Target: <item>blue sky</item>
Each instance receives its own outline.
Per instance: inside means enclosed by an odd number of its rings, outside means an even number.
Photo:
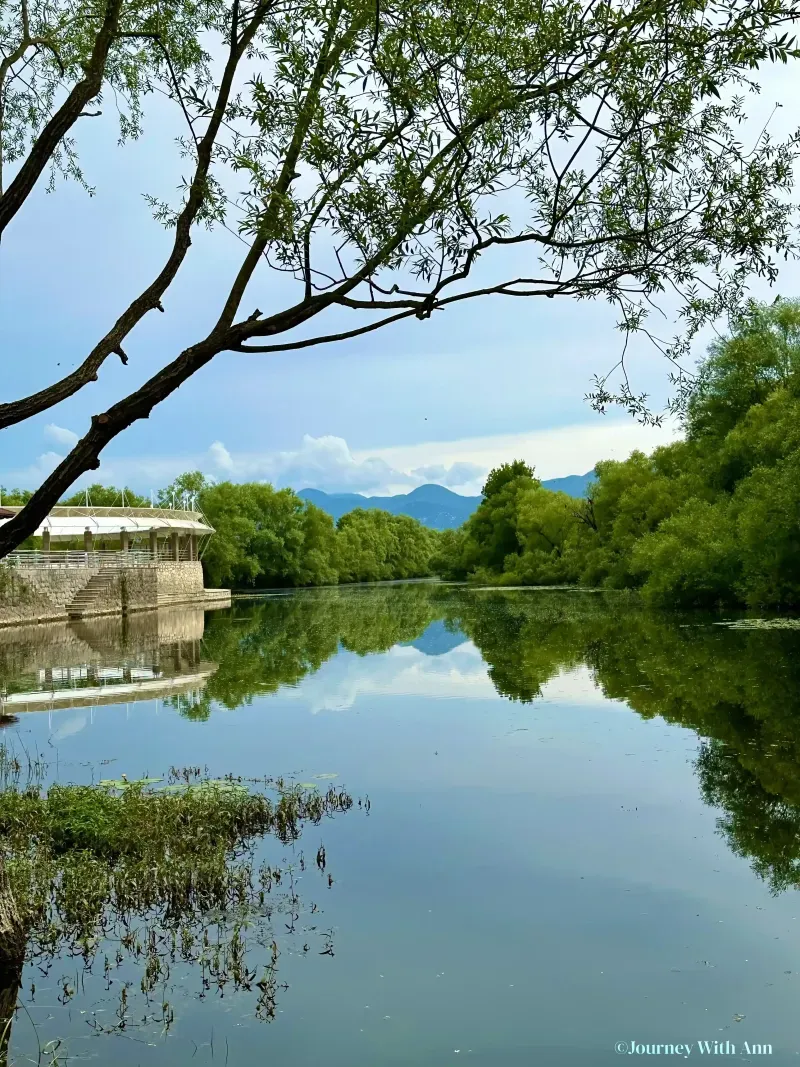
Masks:
[[[461,305],[426,322],[405,323],[348,343],[277,355],[224,354],[109,447],[94,478],[147,491],[165,484],[181,471],[198,467],[216,478],[263,478],[298,488],[312,486],[330,491],[399,492],[431,479],[465,492],[476,492],[490,465],[520,456],[533,463],[542,478],[585,472],[600,458],[622,458],[637,446],[646,450],[675,436],[675,428],[645,429],[623,414],[595,415],[583,400],[594,374],[607,371],[618,358],[621,343],[613,309],[602,303],[488,298]],[[11,399],[41,387],[80,362],[128,302],[150,280],[162,262],[169,237],[151,218],[143,192],[174,200],[182,169],[171,142],[178,130],[170,114],[158,108],[139,143],[117,148],[114,125],[103,120],[86,120],[77,137],[84,169],[97,194],[91,197],[74,184],[59,183],[53,195],[38,189],[4,236],[0,251],[0,343],[4,355],[0,399]],[[151,313],[127,341],[128,368],[112,357],[101,370],[99,381],[43,416],[0,434],[0,484],[34,486],[85,429],[92,414],[103,410],[202,335],[240,259],[242,245],[223,230],[209,234],[197,230],[189,258],[164,302],[166,314]],[[660,406],[668,394],[667,367],[645,341],[637,344],[631,365],[633,385]],[[763,94],[748,107],[759,129],[778,99],[790,104],[799,79],[791,66],[762,77]],[[753,289],[759,297],[800,294],[798,267],[790,263],[775,290]],[[256,294],[261,310],[281,306],[283,284]],[[786,133],[792,124],[788,106],[771,123],[776,137]]]

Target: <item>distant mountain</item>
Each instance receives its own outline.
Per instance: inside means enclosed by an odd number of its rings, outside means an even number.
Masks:
[[[298,495],[330,514],[336,522],[342,515],[357,508],[385,510],[393,514],[407,515],[434,529],[445,529],[458,527],[469,518],[481,502],[481,496],[462,496],[438,484],[425,484],[406,494],[367,497],[360,494],[333,493],[329,494],[317,489],[304,489],[299,491]],[[593,476],[593,471],[583,475],[576,475],[544,481],[543,487],[577,497],[584,496],[588,485]]]
[[[576,498],[585,497],[589,484],[594,480],[594,471],[590,471],[582,475],[572,475],[561,478],[547,480],[542,483],[543,486],[553,491],[559,491]]]
[[[332,515],[335,520],[355,508],[386,510],[393,514],[407,515],[432,528],[441,529],[458,527],[469,518],[481,501],[481,496],[469,497],[459,495],[441,486],[430,484],[421,486],[407,494],[381,497],[377,496],[367,497],[357,494],[330,494],[314,489],[303,489],[297,494]]]

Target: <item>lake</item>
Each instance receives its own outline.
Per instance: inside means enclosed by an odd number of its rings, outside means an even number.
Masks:
[[[466,1062],[483,1067],[594,1067],[671,1053],[692,1060],[715,1054],[774,1064],[797,1063],[800,1046],[796,1018],[800,980],[800,629],[739,618],[653,615],[627,596],[555,591],[493,591],[414,584],[281,593],[206,614],[176,609],[151,615],[0,631],[0,669],[6,745],[46,764],[45,779],[73,782],[166,775],[171,767],[205,767],[212,776],[277,776],[325,789],[331,781],[354,797],[353,808],[307,828],[292,847],[267,840],[257,850],[289,867],[298,903],[275,908],[269,936],[249,948],[256,962],[277,943],[279,986],[273,1020],[258,1019],[256,991],[204,988],[196,966],[179,962],[148,1004],[136,959],[103,973],[118,945],[102,945],[90,971],[78,955],[29,963],[13,1029],[11,1062],[139,1065],[274,1064],[284,1067],[429,1067]],[[131,1002],[124,1029],[115,1024],[123,984]],[[159,1016],[162,997],[175,1013],[168,1027]],[[325,871],[313,860],[324,845]]]

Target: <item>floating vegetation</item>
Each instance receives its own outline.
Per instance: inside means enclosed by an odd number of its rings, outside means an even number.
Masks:
[[[157,788],[162,792],[170,793],[190,791],[215,791],[249,793],[248,785],[232,778],[210,779],[204,779],[194,782],[187,782],[170,780],[166,781],[162,778],[142,778],[130,780],[123,776],[119,779],[104,779],[99,782],[99,786],[109,790],[122,791],[134,788],[148,789],[148,787]],[[316,788],[312,783],[309,787]]]
[[[773,630],[777,629],[788,630],[800,630],[800,618],[784,617],[783,618],[761,619],[748,618],[733,620],[728,620],[715,623],[715,625],[737,630]]]
[[[174,1017],[174,1006],[164,992],[177,965],[191,964],[198,998],[222,994],[230,988],[254,993],[256,1017],[267,1021],[275,1016],[280,949],[272,921],[280,915],[282,931],[321,938],[319,953],[330,955],[330,935],[313,926],[300,927],[303,910],[296,886],[294,870],[256,859],[256,842],[269,836],[286,845],[298,841],[304,826],[352,808],[352,799],[342,788],[306,788],[273,778],[249,783],[232,777],[214,779],[198,768],[172,769],[165,778],[109,779],[94,785],[51,785],[48,789],[11,782],[0,793],[0,1021],[0,1065],[7,1064],[10,1029],[25,962],[35,961],[42,976],[61,958],[77,957],[85,974],[101,971],[108,990],[117,990],[118,1002],[113,1021],[87,1020],[97,1033],[157,1026],[168,1033]],[[74,977],[63,981],[58,1000],[67,1004],[79,986]],[[127,979],[132,964],[142,973],[138,987]],[[300,870],[307,868],[301,853]]]
[[[99,785],[110,789],[123,790],[132,787],[141,786],[145,786],[162,782],[163,778],[142,778],[129,781],[124,775],[119,779],[105,779],[100,781]]]

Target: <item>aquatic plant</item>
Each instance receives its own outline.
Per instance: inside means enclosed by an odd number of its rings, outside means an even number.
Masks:
[[[302,912],[293,869],[256,861],[255,843],[270,835],[285,845],[297,842],[305,825],[351,808],[354,801],[341,787],[307,789],[281,780],[213,779],[198,768],[172,769],[165,779],[111,780],[95,785],[23,785],[12,779],[0,793],[0,1064],[7,1064],[11,1026],[25,963],[35,960],[44,975],[60,957],[77,957],[86,972],[101,964],[108,988],[118,985],[119,1002],[114,1023],[102,1026],[93,1016],[89,1023],[99,1030],[121,1030],[156,1022],[168,1031],[175,1011],[164,991],[177,962],[194,964],[201,998],[231,988],[255,992],[257,1017],[270,1020],[275,1014],[280,949],[271,922],[279,913],[289,932],[294,931]],[[139,992],[121,976],[130,963],[142,970]],[[66,981],[60,997],[65,1003],[75,994],[74,986]],[[260,970],[251,950],[261,948],[265,963]],[[329,936],[323,935],[322,954],[332,954]],[[317,867],[325,869],[324,848],[317,855]],[[133,1004],[140,995],[146,1006]],[[298,867],[306,869],[301,852]]]

